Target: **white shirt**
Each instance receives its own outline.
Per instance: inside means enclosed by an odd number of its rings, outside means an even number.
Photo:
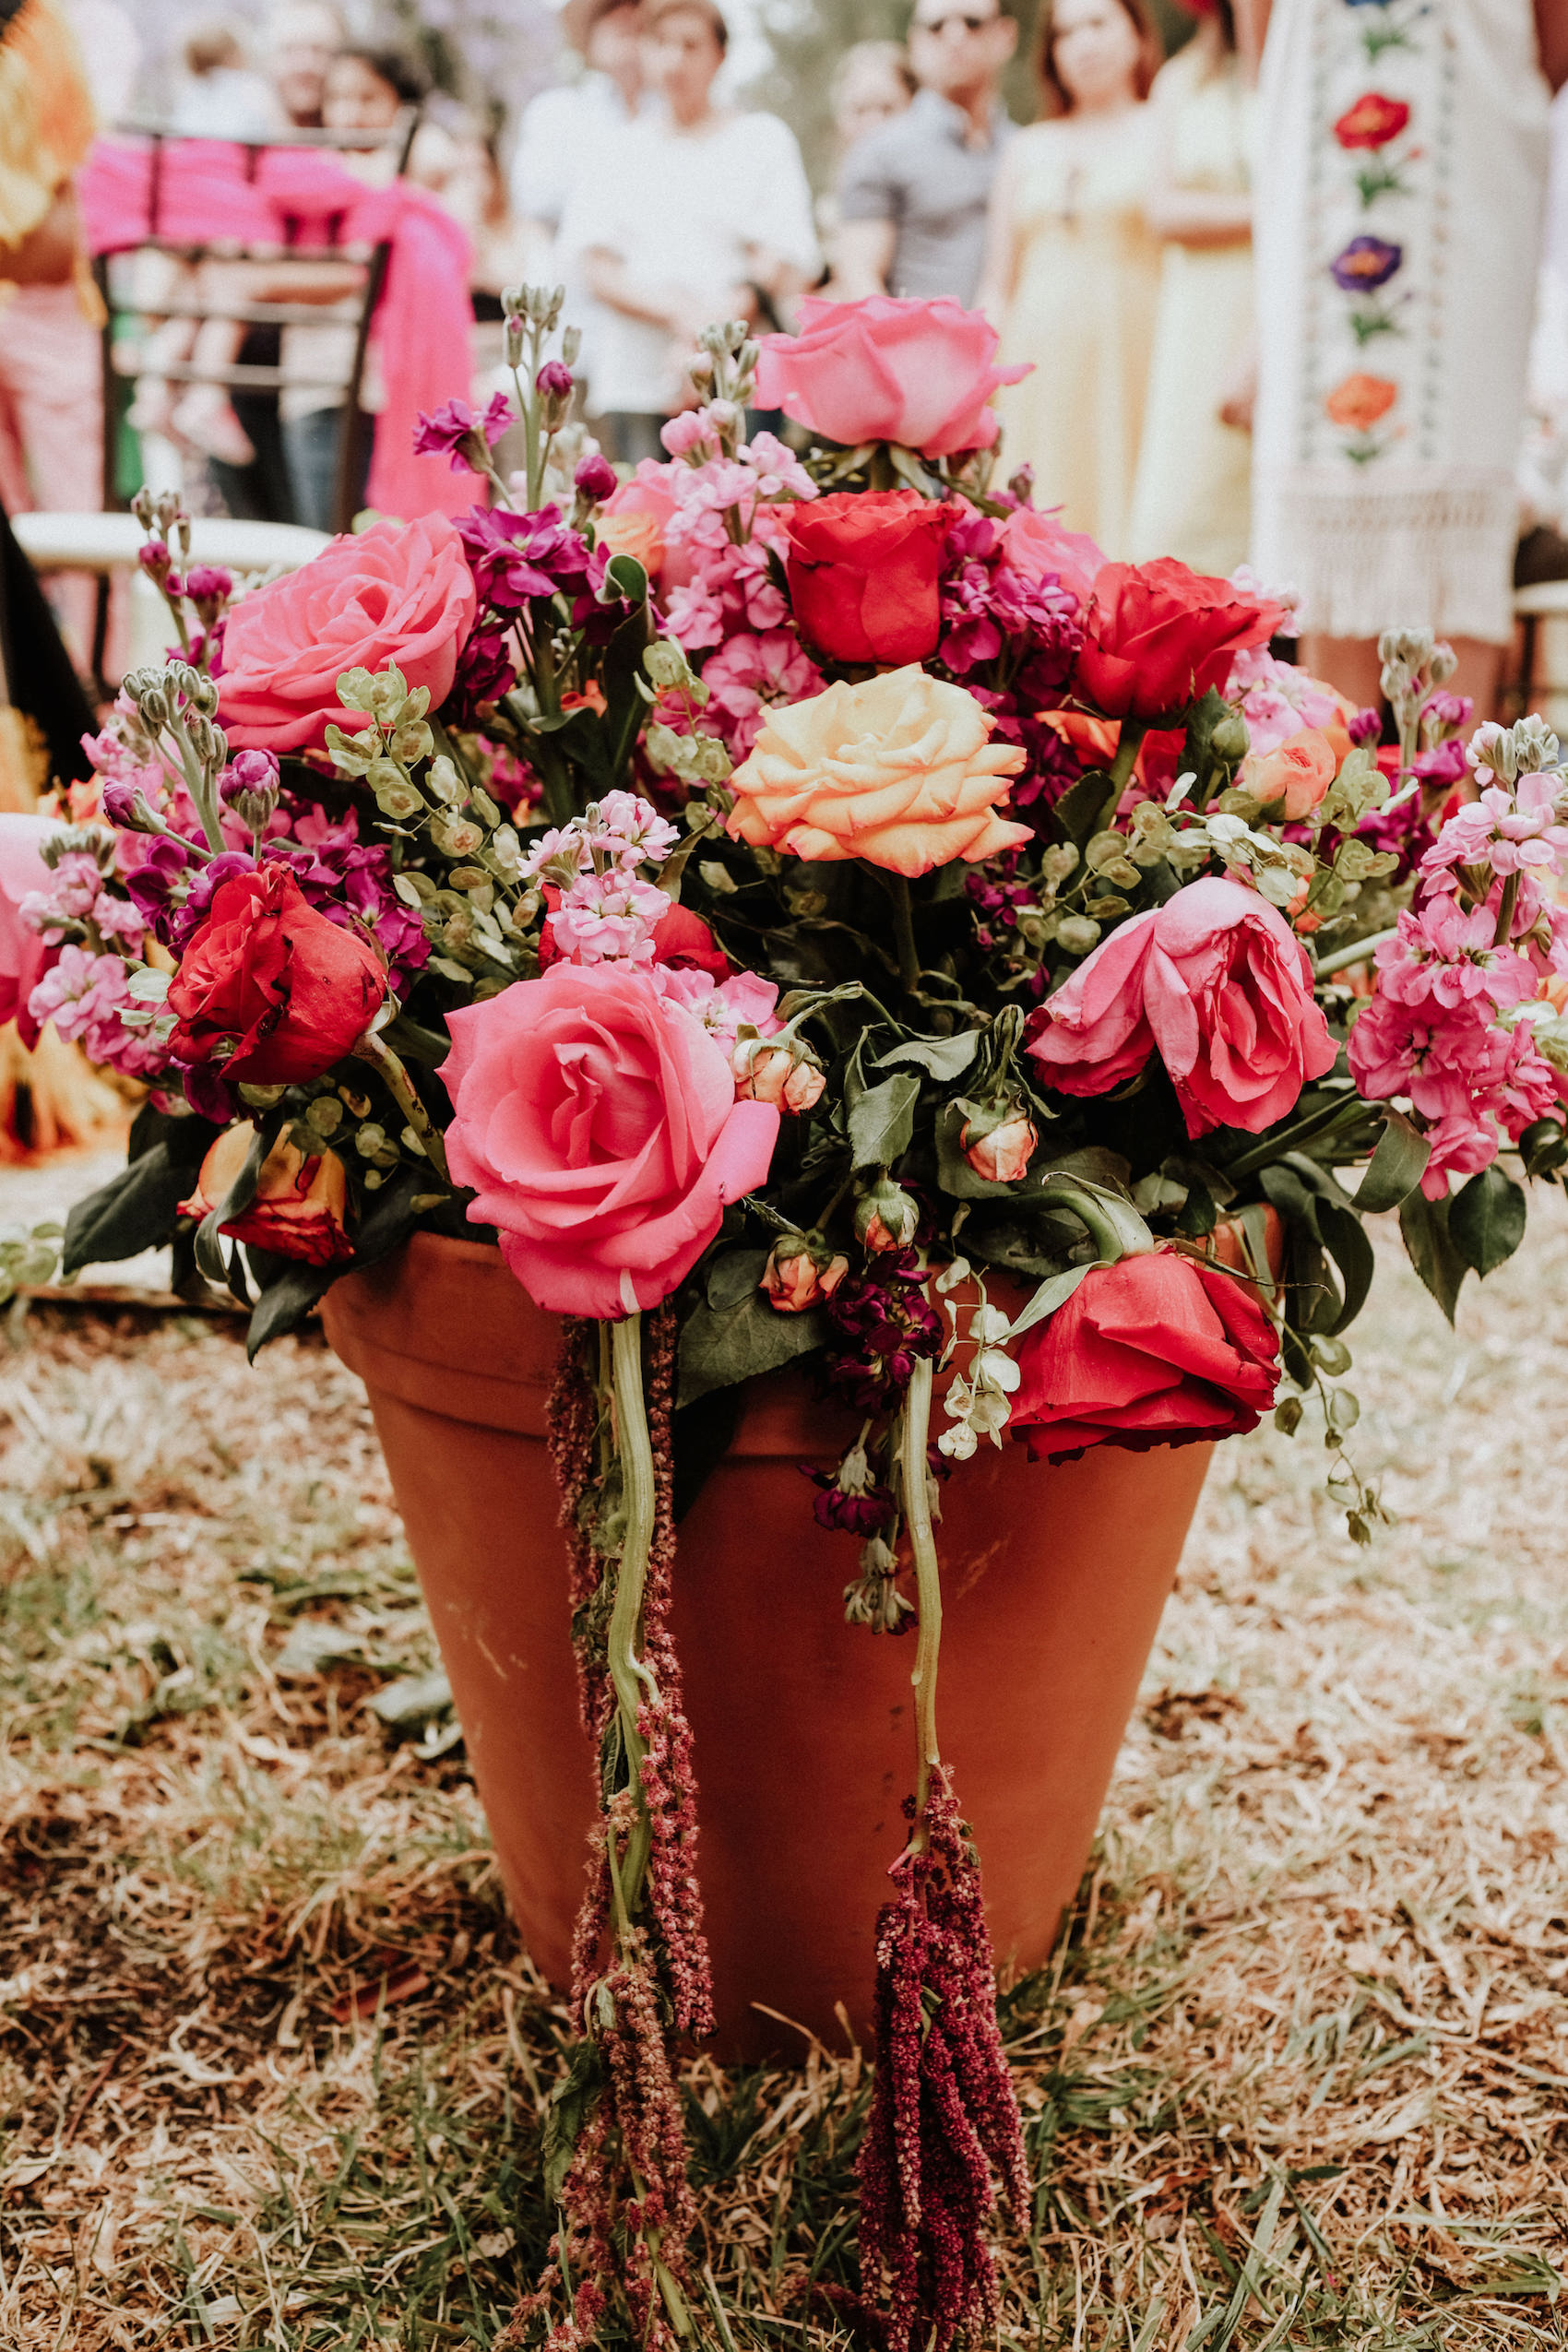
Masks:
[[[550,232],[554,244],[548,263],[535,266],[567,288],[562,325],[577,327],[583,339],[575,373],[593,383],[605,311],[590,294],[563,239],[562,228],[581,176],[595,170],[603,142],[623,133],[631,120],[618,85],[608,76],[590,69],[576,82],[544,90],[530,102],[523,115],[510,172],[511,208],[517,218],[540,224]],[[641,105],[646,111],[659,103],[645,96]]]
[[[685,134],[666,121],[642,120],[600,143],[564,222],[560,243],[577,257],[595,247],[616,254],[636,287],[680,287],[710,307],[714,320],[731,314],[733,289],[750,278],[754,247],[784,259],[810,280],[820,267],[810,193],[797,142],[783,122],[766,113],[724,116],[711,128]],[[682,398],[683,359],[662,327],[604,307],[597,340],[592,398],[595,410],[668,414]]]

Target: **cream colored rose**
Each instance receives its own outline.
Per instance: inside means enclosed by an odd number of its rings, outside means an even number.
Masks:
[[[727,829],[754,847],[774,847],[808,861],[862,860],[911,879],[958,859],[976,863],[1028,841],[1029,828],[1005,820],[996,811],[1027,757],[1022,748],[991,742],[993,721],[972,694],[911,665],[852,684],[837,683],[814,697],[772,710],[750,757],[729,780],[737,801]]]

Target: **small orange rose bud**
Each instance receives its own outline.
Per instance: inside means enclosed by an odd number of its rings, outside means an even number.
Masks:
[[[888,1178],[883,1177],[860,1199],[855,1215],[855,1235],[868,1251],[876,1253],[904,1249],[914,1241],[920,1219],[919,1206],[912,1197]]]
[[[1016,1107],[1009,1107],[988,1126],[983,1116],[966,1122],[960,1139],[969,1166],[985,1181],[1005,1183],[1016,1182],[1025,1175],[1039,1140],[1038,1132],[1025,1111]]]
[[[760,1283],[776,1311],[788,1313],[802,1313],[832,1295],[849,1269],[846,1256],[832,1252],[820,1234],[782,1236],[770,1253]]]
[[[235,1241],[286,1257],[326,1265],[351,1257],[354,1246],[346,1228],[347,1188],[343,1164],[333,1152],[306,1158],[287,1137],[280,1137],[263,1164],[252,1203],[220,1230]],[[243,1168],[255,1138],[255,1127],[245,1123],[227,1129],[213,1144],[203,1161],[194,1194],[180,1205],[180,1214],[202,1219],[222,1201]]]
[[[766,1039],[746,1039],[736,1044],[731,1060],[739,1097],[774,1104],[783,1111],[800,1114],[811,1110],[821,1098],[826,1083],[825,1074],[805,1051],[772,1044]]]

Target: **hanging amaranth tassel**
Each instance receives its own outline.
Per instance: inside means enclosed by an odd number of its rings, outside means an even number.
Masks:
[[[496,2349],[542,2338],[547,2352],[581,2352],[613,2316],[650,2352],[669,2352],[692,2335],[688,2243],[695,2220],[670,2035],[712,2030],[711,1982],[695,1872],[695,1796],[677,1657],[669,1627],[674,1551],[671,1443],[675,1325],[667,1306],[652,1319],[646,1406],[640,1315],[611,1326],[568,1325],[549,1420],[570,1556],[573,1619],[584,1721],[595,1740],[600,1818],[591,1842],[588,1882],[574,1936],[572,2002],[584,2033],[545,2120],[545,2186],[561,2211],[550,2275],[519,2304]],[[588,1350],[598,1349],[598,1385],[586,1370]]]
[[[978,1857],[941,1764],[935,1728],[935,1688],[941,1629],[940,1577],[930,1514],[927,1464],[932,1366],[917,1363],[905,1404],[901,1478],[920,1605],[914,1677],[920,1763],[918,1794],[904,1806],[912,1835],[891,1872],[901,1891],[881,1912],[877,1924],[876,2054],[873,2098],[859,2164],[862,2282],[867,2302],[879,2292],[889,2299],[883,2328],[889,2352],[945,2352],[956,2332],[992,2326],[997,2315],[995,2270],[985,2233],[994,2213],[997,2180],[1016,2222],[1027,2216],[1030,2196],[1020,2119],[997,2023],[993,1954],[983,1910]]]

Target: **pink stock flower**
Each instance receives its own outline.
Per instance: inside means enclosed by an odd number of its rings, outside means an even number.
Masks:
[[[1464,913],[1455,897],[1429,897],[1420,909],[1406,909],[1398,918],[1396,937],[1379,947],[1375,956],[1381,993],[1398,1002],[1418,1006],[1430,999],[1447,1010],[1483,996],[1491,1005],[1503,1010],[1535,995],[1538,978],[1527,958],[1510,946],[1494,944],[1495,915],[1484,905]]]
[[[781,1027],[775,1011],[778,988],[757,974],[744,969],[719,981],[710,972],[657,962],[654,975],[664,996],[690,1012],[727,1051],[733,1051],[740,1028],[748,1026],[767,1036]]]
[[[766,1182],[780,1122],[773,1106],[738,1100],[727,1054],[695,1017],[665,997],[647,968],[620,962],[580,967],[557,962],[537,980],[516,982],[495,996],[448,1014],[454,1050],[441,1069],[455,1111],[446,1143],[453,1176],[475,1191],[469,1218],[499,1228],[505,1259],[538,1305],[549,1312],[612,1319],[657,1305],[677,1287],[718,1231],[725,1205]]]
[[[1226,1126],[1260,1134],[1292,1108],[1305,1083],[1332,1069],[1336,1052],[1313,998],[1310,958],[1279,913],[1249,887],[1229,879],[1206,878],[1184,887],[1160,908],[1134,917],[1113,931],[1031,1019],[1028,1050],[1048,1084],[1067,1094],[1098,1096],[1135,1075],[1157,1050],[1172,1081],[1191,1136]]]
[[[844,303],[808,296],[798,304],[799,333],[762,336],[756,397],[760,408],[778,408],[801,424],[847,446],[877,440],[902,444],[932,457],[992,445],[1000,429],[991,397],[1001,385],[1017,381],[1028,367],[996,368],[997,333],[984,315],[945,298],[923,302],[879,296]]]
[[[89,1061],[136,1078],[158,1075],[168,1066],[169,1054],[142,1030],[125,1028],[120,1017],[122,1008],[131,1004],[126,967],[118,955],[96,953],[84,945],[66,944],[31,991],[27,1010],[36,1026],[50,1020],[61,1039],[79,1043]]]
[[[1528,1022],[1509,1028],[1495,1025],[1474,1000],[1449,1011],[1432,1003],[1414,1007],[1379,992],[1360,1014],[1350,1033],[1348,1064],[1358,1090],[1367,1100],[1407,1097],[1432,1139],[1433,1152],[1421,1183],[1428,1198],[1443,1196],[1449,1170],[1468,1174],[1491,1162],[1499,1148],[1499,1127],[1513,1140],[1553,1108],[1560,1097],[1559,1078],[1536,1044]]]
[[[617,959],[649,965],[655,956],[653,932],[671,903],[666,893],[619,867],[606,873],[584,873],[564,894],[546,920],[559,956],[580,966],[591,966]]]
[[[1304,728],[1322,731],[1347,726],[1350,707],[1336,690],[1303,669],[1277,659],[1264,644],[1243,648],[1233,657],[1223,689],[1226,700],[1239,703],[1248,728],[1252,754],[1265,755]]]
[[[1453,868],[1490,866],[1495,875],[1556,868],[1568,859],[1568,827],[1557,822],[1556,802],[1562,780],[1552,774],[1525,774],[1513,789],[1489,783],[1476,801],[1461,808],[1444,824],[1432,849],[1422,858],[1420,869],[1430,888],[1454,888]]]
[[[699,451],[717,451],[719,445],[718,431],[705,408],[683,411],[667,421],[660,429],[660,441],[671,458],[678,459],[693,456]]]
[[[821,692],[826,682],[793,636],[781,629],[759,636],[744,633],[731,636],[707,659],[702,677],[711,695],[706,716],[736,760],[744,760],[754,749],[772,707],[796,704]]]

